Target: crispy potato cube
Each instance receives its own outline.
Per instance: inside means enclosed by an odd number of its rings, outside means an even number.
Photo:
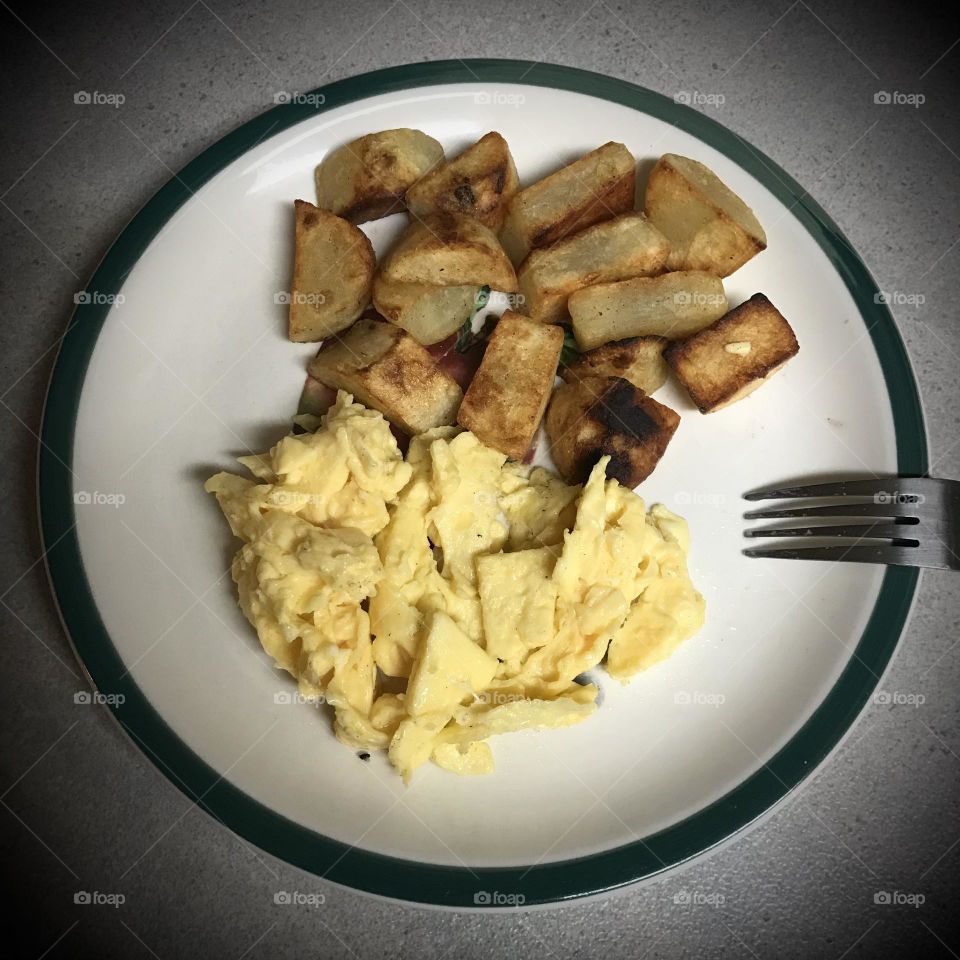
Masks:
[[[622,143],[609,142],[541,180],[523,189],[510,201],[501,234],[501,242],[515,265],[519,265],[533,248],[548,246],[593,224],[633,209],[635,197],[635,159]]]
[[[288,324],[288,339],[297,342],[319,341],[346,328],[358,318],[369,302],[375,262],[374,251],[368,238],[356,227],[337,216],[302,200],[295,200],[295,237],[294,260],[289,303]]]
[[[315,177],[318,205],[356,224],[378,219],[403,210],[405,193],[411,185],[444,159],[443,149],[439,142],[418,130],[402,128],[369,134],[342,146],[330,153],[317,167]]]
[[[590,377],[622,377],[649,396],[662,386],[668,375],[668,367],[663,357],[664,348],[671,342],[665,338],[657,336],[646,336],[611,342],[582,354],[575,362],[560,368],[560,375],[567,383]]]
[[[597,284],[574,293],[569,299],[568,306],[576,339],[581,349],[588,350],[608,342],[638,336],[662,336],[672,339],[686,337],[718,319],[727,311],[728,305],[721,280],[713,274],[692,271],[669,273],[657,277],[639,278],[612,283]]]
[[[799,345],[790,324],[764,295],[758,293],[713,324],[686,340],[671,344],[665,352],[665,359],[702,413],[713,412],[747,396],[768,379],[799,351]]]
[[[645,206],[648,217],[667,237],[672,246],[668,266],[670,270],[703,270],[725,278],[766,247],[765,232],[751,209],[707,167],[695,160],[674,154],[664,154],[653,168],[646,187]]]
[[[480,286],[487,285],[496,290],[509,293],[516,292],[517,283],[515,271],[494,233],[478,221],[462,214],[437,213],[412,221],[382,262],[381,275],[389,281],[450,286],[469,285]]]
[[[544,413],[554,381],[564,334],[560,327],[542,324],[509,310],[502,315],[489,339],[482,361],[464,397],[458,416],[458,423],[472,432],[482,443],[520,461],[529,448]]]
[[[634,488],[650,475],[662,456],[680,421],[676,412],[644,394],[625,379],[614,377],[597,377],[566,383],[556,390],[546,415],[546,428],[554,461],[561,475],[570,483],[584,483],[601,456],[611,457],[606,470],[607,476],[615,478],[624,486]]]
[[[410,187],[406,194],[406,204],[411,213],[419,217],[432,213],[445,211],[471,216],[493,230],[499,229],[506,214],[506,204],[518,189],[519,181],[515,165],[506,140],[498,132],[490,132],[456,157],[436,167]]]
[[[430,345],[440,342],[456,332],[470,315],[477,301],[478,286],[466,285],[445,287],[416,283],[402,283],[388,280],[379,275],[374,278],[372,295],[375,308],[380,315],[408,332],[421,344]]]
[[[650,223],[642,213],[632,212],[598,223],[548,247],[531,251],[518,270],[518,280],[524,313],[543,322],[559,322],[565,318],[568,297],[574,292],[592,284],[655,275],[663,269],[669,253],[669,243],[660,231]]]
[[[427,350],[403,330],[389,323],[363,317],[342,335],[323,347],[309,365],[310,375],[331,388],[347,391],[363,404],[382,413],[389,420],[410,434],[419,433],[436,426],[453,424],[462,396],[461,388],[449,375],[439,368]]]

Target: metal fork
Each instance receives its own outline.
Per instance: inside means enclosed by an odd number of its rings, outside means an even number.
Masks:
[[[743,551],[749,557],[841,561],[960,570],[960,481],[929,478],[906,478],[890,477],[829,482],[757,489],[743,495],[749,501],[782,499],[833,500],[829,503],[799,503],[745,512],[745,520],[810,518],[810,524],[746,529],[746,538],[817,538],[817,545],[752,548]]]

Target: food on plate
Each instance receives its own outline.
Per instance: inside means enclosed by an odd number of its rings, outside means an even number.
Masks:
[[[751,209],[707,167],[698,161],[675,154],[664,154],[650,173],[645,194],[645,209],[649,218],[667,237],[671,245],[668,266],[670,270],[703,270],[725,278],[767,246],[765,232]]]
[[[346,328],[358,318],[370,301],[371,287],[375,266],[374,251],[368,238],[356,227],[342,218],[302,200],[295,200],[295,238],[293,276],[289,296],[288,333],[290,340],[298,342],[319,341]]]
[[[608,458],[606,474],[630,489],[638,486],[655,468],[677,428],[680,418],[676,412],[648,396],[625,379],[617,377],[593,377],[565,383],[555,391],[548,408],[545,423],[553,458],[561,475],[570,483],[583,482],[602,458]]]
[[[469,285],[479,286],[487,285],[496,290],[511,293],[518,289],[515,271],[493,231],[469,216],[444,212],[427,215],[411,222],[382,262],[379,273],[388,281],[448,286]]]
[[[566,316],[567,300],[572,293],[591,284],[655,275],[664,268],[669,252],[669,241],[640,213],[632,212],[598,223],[547,247],[531,251],[518,270],[519,291],[523,298],[523,312],[537,320],[554,323],[562,321]]]
[[[443,286],[420,283],[405,283],[389,280],[378,274],[373,281],[372,298],[374,307],[381,316],[407,331],[420,343],[428,346],[442,341],[457,331],[470,316],[476,303],[479,288],[475,285]]]
[[[378,411],[407,433],[420,433],[433,427],[454,423],[462,397],[462,390],[453,378],[440,368],[426,349],[402,329],[389,323],[370,318],[361,318],[347,331],[324,345],[308,366],[310,376],[329,387],[350,392],[366,405]]]
[[[299,694],[332,707],[336,737],[355,750],[382,750],[406,781],[427,760],[458,774],[486,773],[493,768],[489,737],[516,730],[564,726],[588,718],[596,709],[597,686],[575,679],[605,659],[608,673],[623,681],[664,658],[702,626],[704,605],[687,572],[688,535],[685,522],[658,505],[648,511],[639,496],[604,475],[607,459],[599,461],[583,487],[569,487],[544,471],[513,464],[469,433],[441,427],[413,439],[405,460],[385,418],[342,393],[323,418],[298,418],[308,432],[283,438],[267,454],[240,458],[252,478],[221,472],[207,481],[241,546],[231,565],[240,605],[275,665],[297,679]]]
[[[403,128],[371,133],[335,149],[316,168],[315,177],[318,205],[356,224],[381,218],[404,209],[404,198],[408,188],[444,159],[443,148],[439,142],[418,130]]]
[[[517,172],[508,144],[499,133],[490,132],[454,158],[435,167],[406,191],[406,206],[415,217],[443,211],[468,215],[494,230],[499,230],[506,212],[506,204],[517,191],[519,183]]]
[[[688,339],[670,345],[665,352],[665,359],[702,413],[712,412],[746,397],[784,366],[799,350],[797,339],[789,323],[763,294],[758,293],[714,323]]]
[[[458,413],[458,424],[470,430],[482,443],[520,461],[530,448],[551,394],[563,341],[563,332],[560,327],[539,323],[508,309],[501,317],[489,338],[481,363],[464,397]]]
[[[519,265],[533,248],[548,246],[593,224],[633,210],[635,198],[635,159],[622,143],[609,142],[541,180],[519,191],[510,201],[501,233],[501,241],[514,264]]]
[[[716,276],[705,272],[689,271],[668,273],[655,277],[633,279],[612,283],[597,284],[576,292],[569,298],[568,307],[576,340],[581,349],[588,350],[608,342],[632,337],[653,335],[676,339],[688,336],[720,318],[729,309],[721,280]]]
[[[642,336],[608,343],[579,355],[570,363],[561,367],[559,372],[563,380],[571,382],[590,377],[622,377],[649,396],[663,385],[667,378],[669,369],[663,357],[664,348],[671,342],[663,336]]]

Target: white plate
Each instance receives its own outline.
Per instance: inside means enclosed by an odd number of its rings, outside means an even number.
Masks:
[[[743,491],[787,478],[836,473],[922,473],[926,446],[916,391],[900,341],[863,265],[826,217],[782,170],[714,122],[648,91],[580,71],[503,60],[406,66],[343,82],[269,112],[214,146],[163,189],[116,241],[72,320],[51,385],[41,456],[41,507],[52,580],[68,631],[97,688],[150,756],[171,779],[237,832],[276,854],[340,883],[390,896],[450,905],[553,900],[605,890],[655,873],[708,848],[768,809],[836,745],[872,691],[899,637],[916,583],[916,572],[867,566],[750,560],[742,556]],[[661,152],[677,152],[702,160],[750,204],[767,230],[769,248],[725,281],[732,304],[764,291],[794,326],[802,349],[785,370],[751,398],[706,418],[672,385],[657,395],[684,418],[667,454],[640,492],[688,517],[692,534],[691,574],[707,600],[707,626],[667,661],[622,687],[601,673],[603,703],[595,718],[569,729],[507,736],[495,741],[496,773],[463,780],[428,764],[406,789],[381,755],[364,762],[333,739],[329,715],[306,704],[280,702],[295,686],[271,666],[238,608],[227,564],[237,546],[202,481],[241,453],[264,451],[289,429],[313,346],[287,342],[282,294],[289,285],[293,198],[313,199],[313,169],[329,150],[366,132],[409,125],[440,139],[450,155],[493,128],[508,139],[524,183],[608,140],[623,141],[646,168]],[[405,220],[402,215],[365,225],[379,253]]]

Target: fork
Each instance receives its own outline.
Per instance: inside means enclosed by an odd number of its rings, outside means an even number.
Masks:
[[[798,546],[775,546],[743,550],[750,557],[856,562],[960,570],[960,481],[930,478],[890,477],[839,481],[757,489],[744,494],[744,500],[800,500],[796,503],[746,512],[743,518],[751,520],[809,519],[809,524],[746,529],[744,535],[749,538],[809,538],[827,542]],[[833,500],[829,503],[813,503],[809,500]]]

